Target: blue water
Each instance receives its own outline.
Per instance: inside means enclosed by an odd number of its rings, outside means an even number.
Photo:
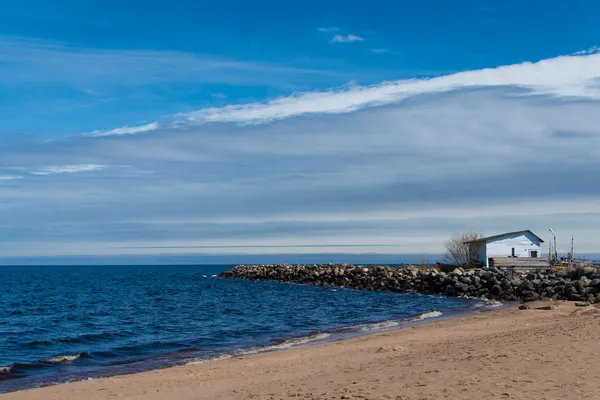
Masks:
[[[300,338],[320,332],[347,332],[366,330],[362,324],[394,320],[405,320],[436,309],[446,314],[466,311],[479,304],[474,300],[351,290],[347,289],[267,282],[253,282],[211,278],[229,266],[53,266],[49,267],[0,267],[0,393],[49,384],[145,370],[183,363],[244,349],[277,344],[293,338]]]

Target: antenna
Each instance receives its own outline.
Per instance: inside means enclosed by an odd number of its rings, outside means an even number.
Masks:
[[[572,236],[571,244],[570,257],[570,263],[573,264],[574,262],[574,237]]]
[[[557,250],[556,237],[556,236],[554,232],[550,227],[549,230],[553,236],[554,240],[554,249],[553,260],[556,261],[558,260]]]

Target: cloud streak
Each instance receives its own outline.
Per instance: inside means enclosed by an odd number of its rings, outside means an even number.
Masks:
[[[144,125],[131,127],[127,126],[106,131],[96,131],[86,134],[87,136],[96,137],[108,136],[117,135],[131,135],[151,131],[158,129],[160,126],[158,122],[154,122]]]
[[[345,43],[360,42],[365,41],[365,39],[359,36],[352,34],[344,35],[340,34],[337,34],[331,39],[331,43]]]
[[[48,166],[41,169],[37,171],[31,172],[32,175],[41,175],[41,176],[54,174],[73,173],[96,171],[106,168],[104,165],[99,165],[88,164],[84,165],[74,165],[52,166]]]
[[[426,94],[441,93],[463,89],[487,87],[510,87],[530,90],[527,95],[542,95],[600,100],[600,54],[594,54],[586,57],[565,56],[533,63],[525,63],[488,69],[463,72],[431,79],[418,79],[394,81],[368,87],[358,86],[343,90],[307,93],[278,99],[265,103],[259,103],[204,109],[178,116],[193,122],[219,122],[262,123],[310,113],[348,113],[367,107],[389,104]]]
[[[77,48],[58,43],[27,40],[4,39],[0,38],[0,62],[1,66],[0,83],[9,87],[20,85],[63,84],[76,86],[89,93],[104,92],[114,87],[137,86],[182,82],[189,83],[221,83],[231,85],[254,85],[277,86],[317,80],[331,79],[334,74],[325,70],[231,60],[207,54],[197,54],[172,51]]]
[[[304,93],[272,100],[267,102],[225,106],[217,108],[212,107],[173,116],[170,125],[185,123],[200,124],[214,122],[232,122],[244,124],[260,124],[307,114],[350,113],[366,107],[381,106],[424,95],[477,88],[494,87],[507,87],[528,90],[514,95],[541,95],[596,100],[600,99],[600,54],[595,53],[584,56],[564,56],[532,63],[525,63],[480,70],[467,71],[430,79],[417,79],[393,81],[371,86],[355,86],[338,90]],[[92,135],[131,134],[156,130],[159,125],[155,122],[144,126],[119,128],[103,132],[92,133]]]

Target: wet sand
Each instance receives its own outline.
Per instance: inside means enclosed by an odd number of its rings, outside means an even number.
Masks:
[[[64,399],[147,399],[151,400],[234,399],[526,399],[600,399],[600,310],[597,306],[577,307],[572,303],[561,302],[552,310],[519,310],[514,306],[464,317],[426,323],[413,327],[373,334],[340,341],[230,359],[121,376],[54,386],[0,395],[1,400]]]

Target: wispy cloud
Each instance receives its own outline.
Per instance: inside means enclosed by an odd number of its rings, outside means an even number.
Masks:
[[[588,55],[598,53],[600,52],[600,47],[598,46],[593,46],[593,47],[573,53],[573,55],[579,55],[577,56]]]
[[[126,50],[73,47],[60,43],[26,40],[18,40],[4,39],[0,38],[0,83],[9,86],[48,83],[75,85],[88,93],[104,92],[113,87],[136,86],[174,82],[201,83],[225,83],[231,85],[246,85],[250,84],[275,85],[289,84],[331,75],[329,71],[273,64],[237,61],[208,54],[199,54],[170,51],[142,50]]]
[[[20,179],[22,178],[22,176],[16,175],[0,175],[0,181],[7,181],[11,180]]]
[[[307,93],[273,100],[266,103],[256,103],[204,109],[177,116],[195,122],[217,122],[262,123],[304,114],[319,113],[348,113],[364,107],[388,104],[424,94],[439,93],[468,88],[487,87],[509,87],[527,89],[529,95],[543,95],[600,99],[600,87],[596,84],[600,76],[600,54],[593,54],[585,57],[575,56],[565,56],[533,63],[525,63],[480,70],[462,72],[431,79],[409,80],[394,81],[368,87],[358,86],[347,89]]]
[[[340,30],[339,28],[335,27],[320,27],[316,29],[320,32],[328,33],[333,32],[339,32]]]
[[[94,131],[84,135],[95,137],[107,136],[116,135],[128,135],[146,132],[158,129],[160,124],[157,122],[153,122],[148,124],[139,126],[131,127],[123,127],[110,130],[106,131]]]
[[[384,48],[373,48],[368,51],[370,51],[377,54],[388,53],[390,52],[390,49]]]
[[[207,108],[187,113],[176,114],[170,121],[166,120],[160,123],[166,128],[183,123],[199,124],[213,122],[234,122],[244,124],[259,124],[306,114],[349,113],[363,108],[393,103],[426,94],[447,92],[455,90],[486,87],[509,87],[529,90],[517,95],[542,95],[596,99],[600,99],[600,88],[596,83],[600,76],[600,54],[596,53],[585,56],[564,56],[533,63],[525,63],[480,70],[462,72],[430,79],[417,79],[393,81],[371,86],[356,86],[330,91],[304,93],[272,100],[264,103],[254,103]],[[161,125],[156,122],[138,127],[124,127],[106,131],[91,133],[96,136],[104,136],[124,134],[132,134],[156,130]]]
[[[345,35],[337,34],[331,39],[331,43],[350,43],[360,41],[365,41],[365,39],[359,36],[352,34]]]
[[[46,175],[68,173],[73,173],[95,171],[100,170],[106,167],[103,165],[86,164],[82,165],[74,165],[52,166],[48,166],[36,171],[30,173],[33,175]]]

